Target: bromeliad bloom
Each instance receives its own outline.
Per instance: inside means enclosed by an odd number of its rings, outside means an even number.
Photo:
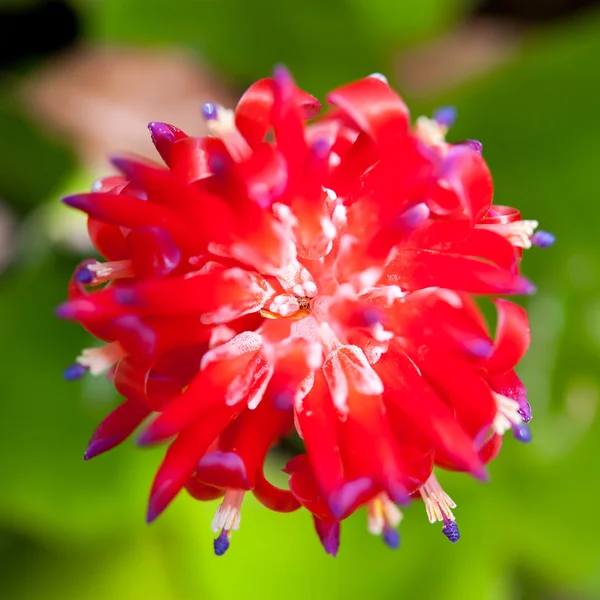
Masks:
[[[201,109],[211,135],[192,138],[173,126],[153,121],[148,128],[166,167],[131,157],[112,161],[121,174],[99,180],[88,193],[65,198],[66,203],[88,214],[89,235],[104,261],[86,260],[77,267],[69,285],[69,300],[58,308],[59,317],[76,320],[106,345],[85,350],[65,374],[68,379],[106,372],[125,401],[99,425],[84,456],[87,460],[120,444],[149,418],[137,440],[140,445],[170,443],[151,490],[147,520],[153,521],[183,489],[199,500],[223,499],[213,520],[215,554],[222,555],[238,526],[244,497],[249,492],[270,509],[285,512],[307,507],[327,553],[337,554],[341,521],[361,506],[367,507],[368,529],[392,547],[399,546],[400,503],[422,497],[429,522],[442,522],[442,531],[453,543],[460,539],[452,501],[435,478],[434,467],[464,471],[484,480],[486,463],[498,454],[505,432],[528,442],[530,412],[525,389],[513,369],[528,348],[529,330],[525,310],[498,295],[532,293],[533,285],[518,272],[523,248],[549,245],[553,238],[510,207],[492,205],[492,180],[477,141],[449,144],[444,139],[455,115],[448,107],[411,125],[406,105],[379,74],[333,90],[327,99],[332,108],[316,121],[320,103],[296,87],[287,70],[278,67],[273,78],[256,82],[242,97],[234,112],[208,102]],[[306,448],[287,463],[289,489],[276,488],[264,475],[264,461],[270,449],[295,430]],[[473,298],[480,295],[496,296],[497,324],[493,338]]]

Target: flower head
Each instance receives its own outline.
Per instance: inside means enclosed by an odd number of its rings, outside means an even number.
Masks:
[[[508,430],[528,442],[531,413],[523,385],[513,370],[530,344],[526,311],[506,299],[494,299],[499,319],[492,337],[474,299],[477,295],[529,294],[535,288],[518,271],[523,248],[547,245],[554,239],[549,233],[534,233],[538,222],[521,220],[517,210],[492,204],[493,183],[478,142],[446,143],[445,136],[456,115],[449,107],[411,125],[406,105],[380,74],[332,90],[327,99],[332,108],[318,120],[319,101],[297,88],[287,70],[277,68],[274,77],[252,84],[234,111],[207,102],[201,109],[211,135],[192,138],[172,125],[152,122],[149,133],[166,166],[129,157],[112,160],[121,174],[96,181],[91,192],[65,198],[67,204],[87,213],[89,234],[104,261],[82,261],[69,282],[69,300],[58,308],[58,316],[76,320],[106,345],[85,351],[64,374],[69,380],[106,371],[125,400],[98,427],[84,456],[87,460],[119,444],[152,416],[137,439],[140,445],[170,443],[151,490],[147,520],[153,521],[183,489],[199,500],[223,498],[213,522],[216,554],[224,554],[238,526],[246,492],[272,510],[288,512],[303,506],[313,514],[317,532],[328,554],[338,553],[341,521],[362,505],[368,508],[368,529],[394,548],[401,542],[396,529],[402,517],[397,504],[422,497],[429,521],[443,523],[442,532],[454,543],[459,537],[451,500],[433,474],[434,467],[464,471],[484,480],[486,463],[496,455]],[[286,465],[290,489],[277,488],[265,478],[264,463],[269,450],[295,429],[306,448]]]

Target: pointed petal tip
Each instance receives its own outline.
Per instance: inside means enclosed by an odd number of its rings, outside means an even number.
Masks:
[[[83,209],[83,207],[87,205],[87,203],[82,195],[83,194],[75,194],[66,196],[61,199],[61,201],[68,206],[79,209]]]
[[[515,292],[517,294],[528,295],[532,295],[536,293],[537,289],[535,285],[531,281],[524,277],[520,277],[519,282],[516,287]]]
[[[175,136],[169,127],[165,123],[156,121],[153,121],[148,124],[148,128],[151,134],[152,139],[154,142],[159,139],[161,140],[172,141],[174,142],[176,140]]]
[[[328,503],[331,513],[336,519],[340,519],[356,509],[361,497],[369,492],[372,488],[373,483],[368,477],[363,477],[344,484],[335,492],[329,498]]]
[[[146,447],[154,445],[160,442],[161,440],[159,433],[155,430],[150,427],[141,432],[136,438],[135,443],[138,447]]]
[[[97,439],[90,442],[84,454],[83,459],[87,461],[100,455],[116,446],[121,440],[121,436],[109,436],[109,437]]]
[[[55,316],[59,318],[68,320],[76,318],[76,312],[70,302],[64,302],[56,307],[54,311]]]

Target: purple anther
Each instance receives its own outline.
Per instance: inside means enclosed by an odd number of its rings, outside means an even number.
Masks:
[[[201,110],[202,117],[206,120],[216,120],[218,117],[218,110],[217,105],[211,102],[207,102],[202,105]]]
[[[208,161],[208,165],[212,173],[216,175],[220,175],[224,173],[227,166],[226,158],[221,154],[217,153],[209,154]]]
[[[441,107],[434,111],[433,115],[433,119],[440,125],[448,128],[452,127],[456,120],[457,116],[457,109],[452,106],[445,106]]]
[[[63,373],[64,379],[68,381],[75,381],[80,379],[86,374],[89,369],[87,366],[82,365],[78,363],[73,363],[66,368]]]
[[[76,281],[81,284],[86,285],[90,284],[94,279],[94,274],[86,265],[77,271],[75,275]]]
[[[444,524],[442,528],[442,533],[448,538],[450,542],[455,543],[460,539],[460,533],[456,522],[452,521],[448,519],[444,519]]]
[[[538,230],[531,238],[531,242],[535,245],[540,248],[546,248],[552,246],[555,242],[556,238],[552,233],[542,230]]]
[[[230,545],[229,537],[227,532],[224,528],[219,535],[214,541],[213,546],[214,544],[214,552],[216,556],[222,556],[228,549]]]
[[[289,389],[283,389],[276,392],[273,396],[273,401],[275,408],[279,410],[284,411],[288,410],[292,408],[294,404],[294,394],[293,390]]]
[[[523,443],[528,443],[532,440],[532,436],[530,428],[524,424],[515,424],[512,428],[514,438]]]
[[[311,146],[311,151],[314,156],[319,159],[324,159],[328,157],[330,153],[331,149],[331,145],[327,139],[323,138],[317,138]]]
[[[380,310],[374,307],[370,306],[365,306],[360,312],[360,320],[368,327],[372,327],[381,322],[383,316]]]
[[[400,548],[400,535],[398,530],[392,528],[386,525],[384,528],[382,538],[386,545],[390,548],[394,550]]]
[[[483,146],[481,142],[477,140],[472,139],[468,139],[463,142],[463,144],[467,146],[476,152],[480,154],[482,154]]]

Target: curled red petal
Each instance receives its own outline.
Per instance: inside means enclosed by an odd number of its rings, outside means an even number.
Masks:
[[[292,512],[300,508],[301,504],[292,493],[291,491],[279,488],[270,483],[265,477],[262,468],[256,474],[255,486],[253,492],[258,501],[271,510],[284,513]]]
[[[494,348],[492,355],[486,363],[487,373],[492,376],[500,375],[512,369],[524,356],[530,344],[530,331],[528,319],[525,309],[507,300],[497,299],[495,303],[498,311],[498,317]]]

